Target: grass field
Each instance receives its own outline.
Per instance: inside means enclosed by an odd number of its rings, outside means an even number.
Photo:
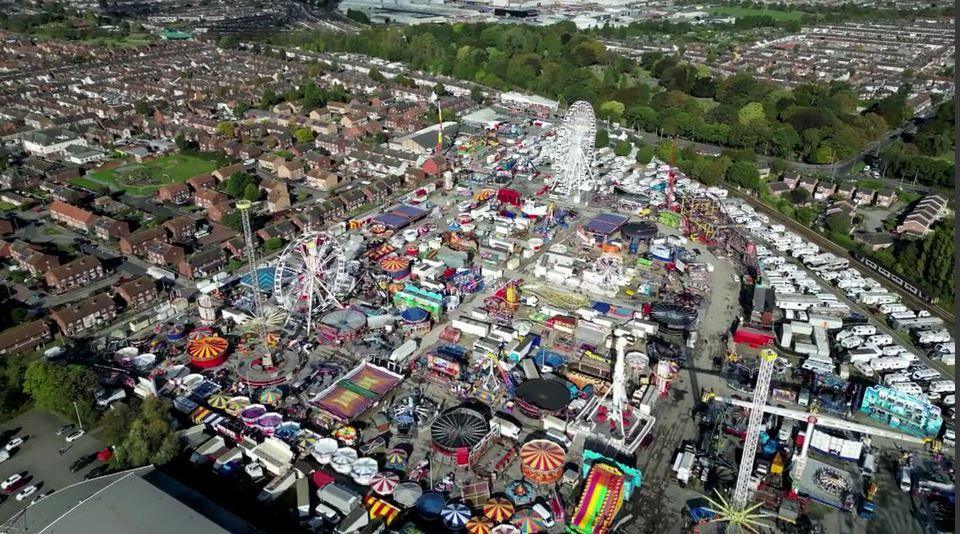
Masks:
[[[768,16],[778,21],[800,21],[805,14],[798,11],[786,11],[770,9],[762,9],[724,6],[722,7],[711,8],[710,12],[714,14],[738,17],[757,16]]]
[[[94,172],[84,177],[71,180],[73,184],[88,188],[94,184],[118,190],[124,190],[132,195],[141,196],[151,195],[160,187],[168,184],[182,182],[195,175],[211,172],[217,168],[217,163],[204,158],[185,154],[174,154],[141,163],[128,163],[114,169]]]
[[[5,202],[4,201],[0,201],[0,212],[13,211],[18,210],[18,207],[16,205]]]

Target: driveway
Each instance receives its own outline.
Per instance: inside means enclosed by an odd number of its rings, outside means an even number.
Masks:
[[[4,444],[14,436],[26,437],[25,443],[6,461],[0,464],[0,478],[5,479],[15,473],[26,473],[32,477],[30,484],[41,484],[36,494],[62,489],[83,479],[83,475],[100,463],[95,462],[76,473],[70,473],[70,465],[79,458],[102,449],[104,445],[97,440],[95,436],[88,434],[75,441],[62,456],[57,452],[66,446],[63,436],[56,436],[57,429],[70,422],[57,415],[37,409],[33,409],[0,426],[0,434],[5,435]],[[30,504],[30,499],[19,502],[12,496],[3,495],[0,504],[0,525]]]

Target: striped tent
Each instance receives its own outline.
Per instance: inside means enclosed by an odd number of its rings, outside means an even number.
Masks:
[[[385,501],[377,498],[371,495],[365,498],[364,503],[368,510],[369,518],[372,520],[378,518],[383,518],[386,524],[389,526],[399,513],[401,509]]]

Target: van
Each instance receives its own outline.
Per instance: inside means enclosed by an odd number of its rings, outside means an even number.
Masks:
[[[797,400],[798,405],[805,407],[809,405],[810,396],[808,391],[804,390],[799,393],[798,398],[798,402]]]
[[[555,521],[552,513],[550,513],[544,505],[540,503],[535,503],[531,508],[533,512],[540,516],[543,521],[545,527],[551,528],[555,525]]]

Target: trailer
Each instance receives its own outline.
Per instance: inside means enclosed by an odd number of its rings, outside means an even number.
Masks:
[[[886,371],[907,369],[910,365],[911,361],[906,358],[900,356],[886,357],[882,357],[874,358],[870,363],[871,367],[876,371]]]

